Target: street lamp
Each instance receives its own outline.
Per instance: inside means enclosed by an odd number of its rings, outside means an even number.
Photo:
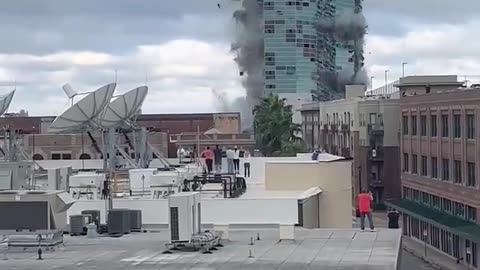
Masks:
[[[405,66],[409,63],[407,62],[402,62],[402,77],[405,77]]]
[[[35,154],[35,126],[32,126],[32,160]]]
[[[389,70],[385,70],[385,88],[384,90],[386,96],[387,93],[387,88],[388,80],[388,76]]]

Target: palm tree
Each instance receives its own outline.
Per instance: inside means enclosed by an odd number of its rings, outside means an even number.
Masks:
[[[303,145],[303,141],[299,135],[301,133],[301,129],[300,125],[292,123],[292,118],[293,114],[291,105],[286,105],[285,99],[280,99],[278,95],[270,94],[260,100],[259,104],[255,106],[253,111],[254,117],[254,125],[257,143],[264,156],[295,154],[296,149],[300,152]]]

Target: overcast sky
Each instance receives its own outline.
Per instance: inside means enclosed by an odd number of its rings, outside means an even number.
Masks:
[[[13,88],[13,80],[17,85],[17,92],[9,111],[28,110],[31,115],[56,115],[65,109],[68,101],[60,86],[68,82],[79,91],[90,91],[114,80],[117,69],[117,92],[124,92],[147,82],[150,92],[143,108],[144,113],[195,112],[210,112],[216,110],[212,89],[227,93],[231,100],[243,94],[237,68],[229,51],[234,25],[231,20],[231,13],[234,7],[230,0],[88,0],[76,1],[54,0],[17,0],[0,2],[0,67],[1,95]],[[440,74],[480,75],[480,47],[476,42],[480,32],[480,0],[401,0],[364,0],[364,8],[369,25],[366,49],[366,62],[370,77],[374,76],[374,88],[384,83],[384,70],[390,70],[388,81],[395,81],[401,74],[401,62],[407,62],[406,75]],[[222,10],[216,7],[217,2],[222,2]]]

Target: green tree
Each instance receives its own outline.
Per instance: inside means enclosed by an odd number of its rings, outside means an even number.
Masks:
[[[299,152],[304,152],[304,141],[299,136],[301,133],[301,129],[300,125],[292,123],[292,118],[293,114],[291,106],[286,104],[284,99],[280,99],[278,95],[270,94],[270,95],[261,99],[258,105],[256,105],[253,111],[254,115],[254,123],[257,145],[264,156],[277,156],[294,155]]]

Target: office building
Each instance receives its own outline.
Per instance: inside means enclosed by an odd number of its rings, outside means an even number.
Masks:
[[[265,76],[265,93],[288,94],[302,97],[311,98],[311,91],[319,88],[328,90],[323,77],[319,76],[319,72],[333,72],[335,68],[335,58],[334,41],[332,37],[318,33],[316,26],[319,16],[328,17],[334,17],[334,6],[332,2],[327,0],[311,1],[297,1],[272,0],[263,2],[264,36],[265,58],[264,68]]]
[[[382,97],[367,97],[363,96],[365,90],[364,86],[347,86],[345,99],[313,104],[305,104],[302,109],[304,139],[311,150],[315,148],[321,148],[329,153],[353,159],[352,172],[353,196],[363,189],[373,191],[375,207],[383,209],[385,199],[400,198],[399,143],[398,139],[399,133],[399,99],[386,99]]]
[[[474,269],[478,268],[480,233],[479,219],[480,195],[478,182],[480,169],[480,135],[478,127],[480,126],[480,88],[474,85],[468,88],[458,81],[456,76],[414,76],[401,78],[397,86],[400,91],[401,124],[402,130],[400,138],[402,199],[386,203],[403,213],[403,234],[423,243],[429,248],[443,253],[446,257],[463,264],[467,264]]]
[[[354,41],[337,41],[335,45],[335,70],[338,72],[345,72],[349,74],[353,74],[354,70]],[[353,13],[355,10],[355,0],[335,0],[334,4],[335,10],[335,16],[337,17],[343,14]]]

